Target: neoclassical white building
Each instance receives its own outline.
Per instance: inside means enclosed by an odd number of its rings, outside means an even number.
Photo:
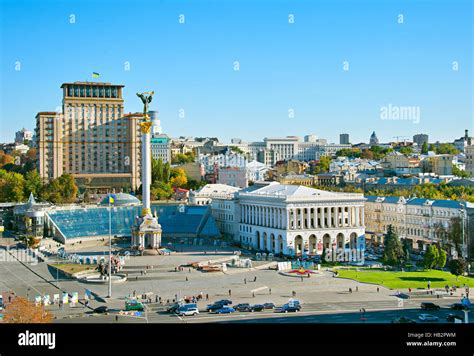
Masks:
[[[285,185],[274,182],[259,182],[252,186],[234,193],[234,209],[236,228],[234,235],[234,240],[254,249],[280,254],[293,256],[322,254],[324,248],[363,249],[365,245],[364,210],[364,198],[362,194],[352,193],[340,193],[324,191],[302,186]]]

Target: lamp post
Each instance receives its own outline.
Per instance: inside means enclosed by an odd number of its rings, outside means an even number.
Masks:
[[[111,241],[111,234],[112,236],[111,227],[111,211],[112,213],[111,201],[112,197],[110,192],[108,196],[109,210],[109,253],[108,274],[108,298],[112,298],[112,278],[111,267],[112,261],[111,256],[112,258]]]
[[[464,203],[460,203],[461,208],[460,210],[462,229],[462,249],[461,254],[463,259],[467,259],[467,249],[465,235],[465,227],[466,211]]]

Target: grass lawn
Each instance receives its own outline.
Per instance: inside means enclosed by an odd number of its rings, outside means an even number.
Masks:
[[[62,271],[71,274],[88,270],[94,270],[94,266],[80,264],[70,263],[62,263],[56,264],[58,263],[52,263],[51,266],[57,268]]]
[[[431,288],[443,288],[447,285],[451,286],[453,283],[457,286],[462,286],[464,283],[474,288],[474,278],[459,276],[457,282],[455,276],[448,272],[434,270],[430,270],[415,272],[403,272],[361,270],[362,271],[338,269],[337,270],[339,277],[352,279],[366,283],[379,284],[391,289],[423,288],[427,288],[428,281],[431,281]]]

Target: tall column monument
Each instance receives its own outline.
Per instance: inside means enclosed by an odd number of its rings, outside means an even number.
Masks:
[[[150,200],[151,170],[151,157],[150,134],[152,123],[148,114],[148,108],[153,96],[154,92],[137,93],[137,95],[142,101],[144,106],[143,115],[143,119],[140,125],[142,135],[141,158],[142,203],[143,205],[140,216],[135,217],[135,222],[132,228],[132,247],[137,249],[144,254],[156,254],[161,244],[161,236],[162,230],[157,217],[152,215]]]

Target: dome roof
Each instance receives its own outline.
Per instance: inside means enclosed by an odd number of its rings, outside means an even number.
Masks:
[[[101,202],[100,204],[103,205],[108,205],[109,203],[109,196],[111,196],[115,199],[113,205],[117,206],[130,205],[140,205],[141,203],[139,199],[132,195],[124,193],[117,193],[115,194],[107,194]]]

